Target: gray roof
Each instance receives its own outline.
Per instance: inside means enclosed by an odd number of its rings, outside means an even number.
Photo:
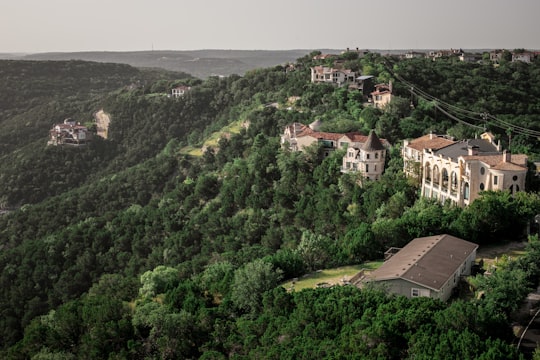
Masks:
[[[367,151],[372,151],[385,150],[385,149],[379,138],[377,136],[373,130],[371,130],[366,141],[362,146],[362,150]]]
[[[450,158],[456,161],[458,157],[468,155],[468,147],[477,147],[478,153],[485,154],[485,155],[492,154],[500,154],[495,145],[488,141],[483,139],[468,139],[451,144],[436,151],[434,151],[434,154],[441,155],[446,158]]]
[[[401,279],[409,281],[440,292],[441,288],[478,247],[478,245],[450,235],[444,234],[414,239],[397,253],[368,275],[368,280],[379,281],[397,279]]]
[[[374,77],[375,76],[367,75],[364,75],[360,76],[355,79],[360,80],[361,80],[361,81],[369,79]]]

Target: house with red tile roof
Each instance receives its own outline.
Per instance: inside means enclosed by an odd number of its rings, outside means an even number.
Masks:
[[[390,102],[392,98],[392,84],[391,82],[388,84],[379,84],[375,85],[375,90],[371,94],[371,100],[373,105],[377,108],[382,108]]]
[[[63,123],[53,125],[53,128],[49,132],[49,138],[48,145],[62,145],[79,146],[83,146],[90,142],[92,137],[92,133],[88,129],[86,126],[84,126],[72,119],[65,119]]]
[[[347,148],[346,154],[343,158],[342,172],[347,173],[354,172],[359,173],[365,178],[371,180],[379,180],[384,171],[387,149],[389,147],[389,143],[384,139],[379,139],[373,129],[367,137],[363,136],[363,139],[355,139]]]
[[[455,141],[431,135],[412,140],[404,145],[403,157],[407,167],[405,173],[409,176],[421,176],[421,196],[436,199],[441,202],[449,201],[454,204],[461,207],[467,206],[480,196],[481,192],[486,190],[499,191],[506,190],[512,193],[525,190],[525,182],[528,169],[528,157],[523,154],[512,154],[508,151],[503,151],[500,143],[495,143],[494,136],[490,133],[483,133],[480,139],[470,139],[459,141]],[[418,172],[409,171],[412,163],[419,164],[421,161],[421,167]]]
[[[341,171],[344,173],[357,172],[361,174],[365,177],[374,180],[378,180],[384,170],[384,166],[386,157],[386,149],[391,145],[384,139],[379,139],[372,130],[368,136],[358,132],[340,133],[333,133],[317,131],[320,124],[318,120],[308,126],[300,123],[294,123],[286,126],[281,139],[282,146],[288,148],[292,151],[303,151],[305,148],[314,144],[319,144],[323,147],[324,155],[328,156],[334,151],[338,149],[346,150],[346,154],[343,158],[343,166]]]
[[[415,139],[409,140],[404,140],[402,150],[402,154],[404,165],[403,169],[406,176],[420,181],[422,178],[422,165],[424,149],[431,149],[436,150],[454,143],[455,142],[451,137],[444,135],[439,135],[431,133]]]

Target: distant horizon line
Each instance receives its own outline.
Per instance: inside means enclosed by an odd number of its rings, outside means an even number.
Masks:
[[[510,49],[511,48],[493,47],[469,48],[460,47],[440,48],[430,47],[432,48],[401,48],[397,49],[375,48],[370,48],[350,47],[348,48],[312,48],[314,49],[304,48],[278,49],[241,49],[211,48],[189,49],[161,49],[127,50],[87,50],[53,51],[17,51],[13,52],[7,51],[0,51],[0,54],[9,55],[19,55],[53,54],[74,53],[124,53],[147,52],[185,52],[208,51],[257,51],[261,52],[284,51],[305,51],[309,52],[325,50],[336,51],[357,50],[361,50],[385,52],[396,52],[419,51],[441,50],[454,49],[460,49],[465,51],[469,50],[480,50],[484,51],[491,50],[505,50],[512,51],[518,49],[524,49],[528,51],[539,51],[539,49],[529,48],[522,48],[522,47]]]

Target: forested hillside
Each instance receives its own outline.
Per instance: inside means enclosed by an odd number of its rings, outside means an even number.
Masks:
[[[488,192],[465,209],[418,198],[418,187],[404,176],[400,150],[400,140],[433,131],[465,138],[489,129],[513,152],[524,152],[534,161],[540,153],[537,139],[518,128],[540,131],[540,63],[467,64],[451,60],[403,60],[370,54],[360,59],[347,52],[341,58],[348,67],[374,77],[377,82],[393,81],[396,97],[383,111],[366,104],[360,91],[310,83],[310,66],[321,63],[308,56],[298,59],[292,71],[281,66],[251,71],[242,76],[196,80],[182,74],[147,72],[129,67],[78,62],[30,63],[37,75],[32,76],[27,63],[0,62],[0,71],[22,75],[25,84],[41,82],[53,64],[64,70],[89,67],[73,79],[90,72],[98,85],[70,98],[67,89],[74,86],[66,76],[50,77],[51,93],[37,89],[34,95],[21,90],[20,100],[3,103],[0,134],[10,131],[0,157],[1,205],[19,209],[0,216],[0,357],[9,359],[84,358],[248,359],[255,358],[519,359],[521,355],[514,343],[511,322],[524,297],[539,284],[540,241],[533,235],[524,256],[504,262],[491,277],[477,276],[470,285],[484,297],[465,296],[448,303],[423,298],[411,300],[368,288],[362,290],[349,286],[286,292],[279,282],[319,269],[380,259],[389,246],[403,246],[416,237],[447,233],[484,245],[527,240],[527,229],[537,231],[532,219],[540,212],[540,201],[532,172],[528,190],[513,197],[508,192]],[[285,125],[293,122],[310,123],[319,118],[325,130],[338,132],[374,130],[393,144],[382,180],[358,182],[357,175],[340,173],[343,153],[338,150],[325,158],[321,148],[313,147],[304,152],[292,152],[280,146],[279,136]],[[112,116],[108,139],[98,139],[85,149],[45,147],[49,125],[68,117],[88,119],[99,108]],[[182,155],[183,146],[201,146],[209,135],[238,120],[247,125],[237,133],[224,133],[216,148],[208,150],[200,157]],[[443,103],[494,117],[460,119],[440,111]],[[185,96],[174,100],[165,95],[171,86],[182,83],[193,87]],[[22,103],[36,97],[35,104],[26,108]]]

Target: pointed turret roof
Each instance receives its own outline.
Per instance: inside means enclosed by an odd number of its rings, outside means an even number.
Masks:
[[[367,151],[372,151],[385,150],[385,149],[380,140],[377,136],[373,130],[371,130],[366,141],[362,147],[362,150]]]

